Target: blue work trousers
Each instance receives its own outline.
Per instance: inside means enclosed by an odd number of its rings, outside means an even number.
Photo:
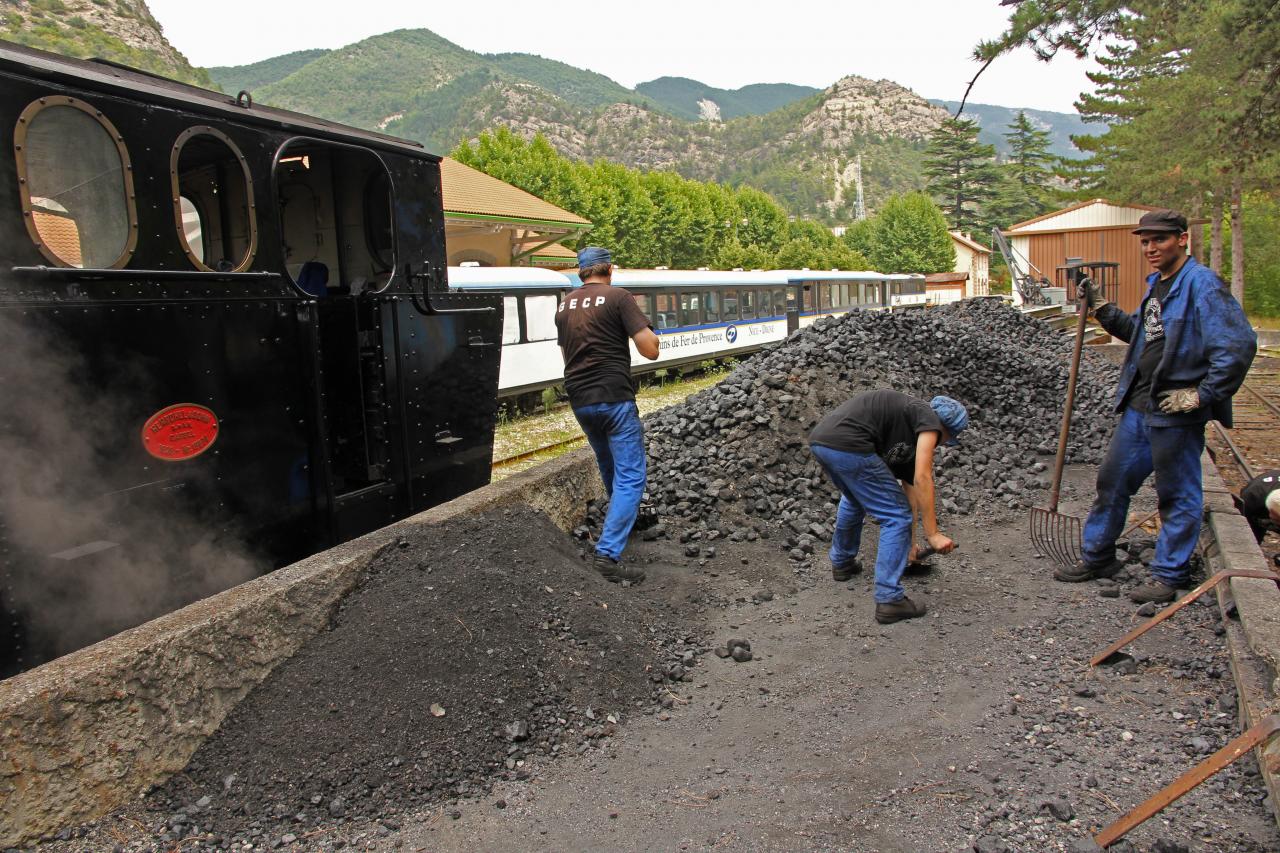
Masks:
[[[858,555],[864,519],[869,515],[880,523],[875,576],[874,598],[877,603],[890,603],[906,597],[901,579],[906,567],[911,543],[913,514],[904,491],[884,461],[877,454],[845,452],[814,444],[810,449],[841,492],[830,555],[833,566],[841,566],[851,561]]]
[[[1197,545],[1203,512],[1201,457],[1204,447],[1204,424],[1156,427],[1148,425],[1146,414],[1130,407],[1125,409],[1097,475],[1097,494],[1083,531],[1084,557],[1087,564],[1098,566],[1109,564],[1114,557],[1116,540],[1125,526],[1131,498],[1153,472],[1161,522],[1154,558],[1150,567],[1154,578],[1173,587],[1185,582],[1189,573],[1189,561]]]
[[[646,481],[646,459],[643,427],[635,401],[590,404],[573,409],[574,413],[594,452],[609,502],[601,535],[596,547],[597,553],[619,560],[636,520]]]

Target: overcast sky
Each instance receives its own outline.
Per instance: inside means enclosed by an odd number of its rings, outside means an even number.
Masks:
[[[959,100],[977,68],[970,55],[977,41],[1001,32],[1009,11],[996,0],[793,0],[766,3],[753,0],[652,0],[624,3],[613,0],[557,0],[553,2],[392,0],[368,0],[339,4],[279,0],[220,0],[213,4],[179,0],[147,0],[172,44],[198,66],[239,65],[306,48],[336,48],[398,28],[427,28],[469,50],[484,53],[529,52],[602,73],[629,87],[660,76],[686,76],[723,89],[761,82],[790,82],[822,88],[849,74],[893,80],[929,98]],[[1085,64],[1069,56],[1041,63],[1025,50],[997,60],[980,78],[970,99],[976,102],[1071,112],[1078,93],[1090,88]]]

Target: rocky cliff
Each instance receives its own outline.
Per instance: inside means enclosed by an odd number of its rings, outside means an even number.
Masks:
[[[25,45],[81,58],[100,57],[198,85],[211,86],[211,81],[204,69],[197,69],[164,38],[161,26],[152,15],[144,0],[113,0],[109,3],[92,0],[0,0],[0,37]]]

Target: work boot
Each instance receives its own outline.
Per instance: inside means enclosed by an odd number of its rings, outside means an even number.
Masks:
[[[1129,594],[1130,600],[1136,603],[1146,603],[1150,602],[1161,603],[1167,603],[1173,601],[1176,596],[1176,588],[1159,581],[1154,581],[1135,588]]]
[[[881,624],[891,624],[902,620],[920,617],[926,615],[927,607],[923,604],[915,603],[906,596],[896,601],[888,603],[877,603],[875,607],[875,621]]]
[[[855,575],[861,574],[864,570],[864,566],[857,557],[842,564],[832,564],[832,573],[834,582],[844,582],[849,580]]]
[[[1117,560],[1099,566],[1091,565],[1084,561],[1077,562],[1074,566],[1066,568],[1060,567],[1054,570],[1053,575],[1055,580],[1068,583],[1078,583],[1101,578],[1111,578],[1123,568],[1123,563]]]
[[[643,581],[646,576],[643,570],[637,567],[627,565],[618,560],[613,559],[605,555],[597,554],[593,559],[593,567],[609,582],[616,583],[624,580],[634,584]]]

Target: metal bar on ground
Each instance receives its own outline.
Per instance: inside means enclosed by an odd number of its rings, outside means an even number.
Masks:
[[[1105,828],[1093,840],[1103,849],[1116,842],[1129,832],[1266,740],[1280,729],[1280,715],[1273,714],[1264,718],[1252,727],[1151,797]]]
[[[1181,599],[1162,610],[1153,617],[1128,632],[1119,639],[1090,658],[1090,666],[1094,668],[1133,641],[1193,602],[1202,595],[1215,587],[1224,580],[1237,577],[1267,579],[1280,581],[1280,577],[1271,572],[1263,571],[1230,570],[1216,573]]]

